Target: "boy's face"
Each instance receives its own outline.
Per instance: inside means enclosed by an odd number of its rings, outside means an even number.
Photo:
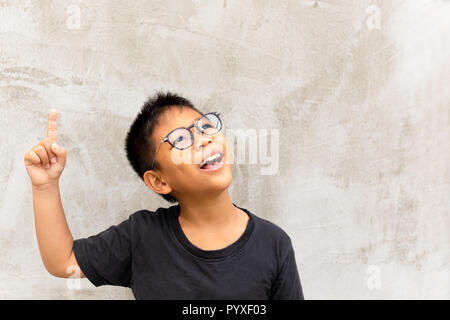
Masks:
[[[232,183],[232,168],[230,158],[231,154],[229,151],[224,135],[220,131],[212,135],[202,134],[194,127],[190,129],[193,134],[194,138],[193,144],[189,148],[182,150],[177,149],[167,142],[162,143],[156,157],[157,160],[160,165],[160,169],[156,171],[150,170],[144,174],[144,180],[148,186],[156,192],[165,194],[172,193],[179,201],[184,198],[198,198],[220,192],[227,188]],[[171,107],[164,112],[158,120],[158,124],[154,129],[152,137],[156,153],[162,139],[170,132],[174,129],[181,127],[188,127],[192,125],[195,120],[199,119],[202,115],[188,107]],[[201,165],[204,160],[210,156],[212,152],[223,154],[222,166],[214,164],[215,170],[202,169]]]

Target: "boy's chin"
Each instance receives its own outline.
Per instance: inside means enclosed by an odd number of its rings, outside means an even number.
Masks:
[[[214,172],[202,172],[199,178],[199,183],[204,186],[208,189],[218,190],[218,191],[227,189],[231,185],[232,181],[232,171],[230,165],[225,165],[220,171]]]

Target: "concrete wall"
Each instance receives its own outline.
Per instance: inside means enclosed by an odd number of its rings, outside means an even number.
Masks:
[[[75,291],[76,284],[49,275],[42,264],[35,235],[30,182],[23,163],[24,153],[46,135],[46,120],[51,107],[58,109],[59,143],[67,149],[67,166],[61,178],[62,199],[67,219],[75,239],[95,234],[142,208],[153,209],[169,205],[145,187],[128,165],[123,148],[125,133],[146,98],[160,89],[174,91],[186,96],[204,111],[221,111],[228,129],[277,129],[279,134],[279,169],[274,175],[261,175],[261,164],[235,164],[232,192],[234,202],[279,225],[291,236],[306,299],[328,299],[449,298],[450,153],[449,140],[450,112],[450,1],[439,0],[215,1],[105,1],[22,1],[2,0],[0,4],[0,237],[0,298],[49,299],[134,299],[130,289],[115,287],[95,287],[84,278]]]

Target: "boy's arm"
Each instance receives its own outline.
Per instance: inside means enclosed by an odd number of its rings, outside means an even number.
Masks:
[[[271,293],[269,300],[304,300],[303,290],[297,268],[295,257],[295,252],[292,246],[290,238],[287,238],[288,240],[284,247],[283,251],[287,251],[282,259],[282,260],[275,283],[273,285]]]
[[[66,162],[66,149],[57,145],[57,113],[53,109],[48,118],[47,136],[25,154],[24,163],[32,184],[34,214],[36,233],[41,257],[46,268],[51,274],[60,277],[85,277],[79,268],[72,251],[73,243],[73,239],[67,224],[64,214],[60,196],[59,183],[59,179],[64,169]]]
[[[131,279],[131,233],[130,218],[117,226],[112,226],[99,234],[88,238],[74,240],[66,221],[60,196],[59,179],[64,169],[66,162],[66,149],[57,145],[57,113],[53,109],[48,118],[47,136],[25,154],[24,163],[32,184],[34,215],[37,240],[42,260],[48,272],[57,277],[68,278],[87,278],[97,286],[107,284],[129,286]]]
[[[79,277],[84,278],[85,276],[79,267],[73,252],[73,238],[67,223],[64,213],[60,195],[59,183],[38,187],[32,185],[35,223],[36,233],[40,252],[42,260],[48,272],[57,277],[67,278],[68,277]]]

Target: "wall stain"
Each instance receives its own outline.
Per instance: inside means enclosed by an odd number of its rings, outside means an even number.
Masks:
[[[69,83],[67,81],[61,78],[49,73],[39,69],[31,67],[8,67],[0,70],[0,80],[9,82],[14,81],[22,81],[30,83],[42,85],[46,87],[50,85],[65,86]]]

